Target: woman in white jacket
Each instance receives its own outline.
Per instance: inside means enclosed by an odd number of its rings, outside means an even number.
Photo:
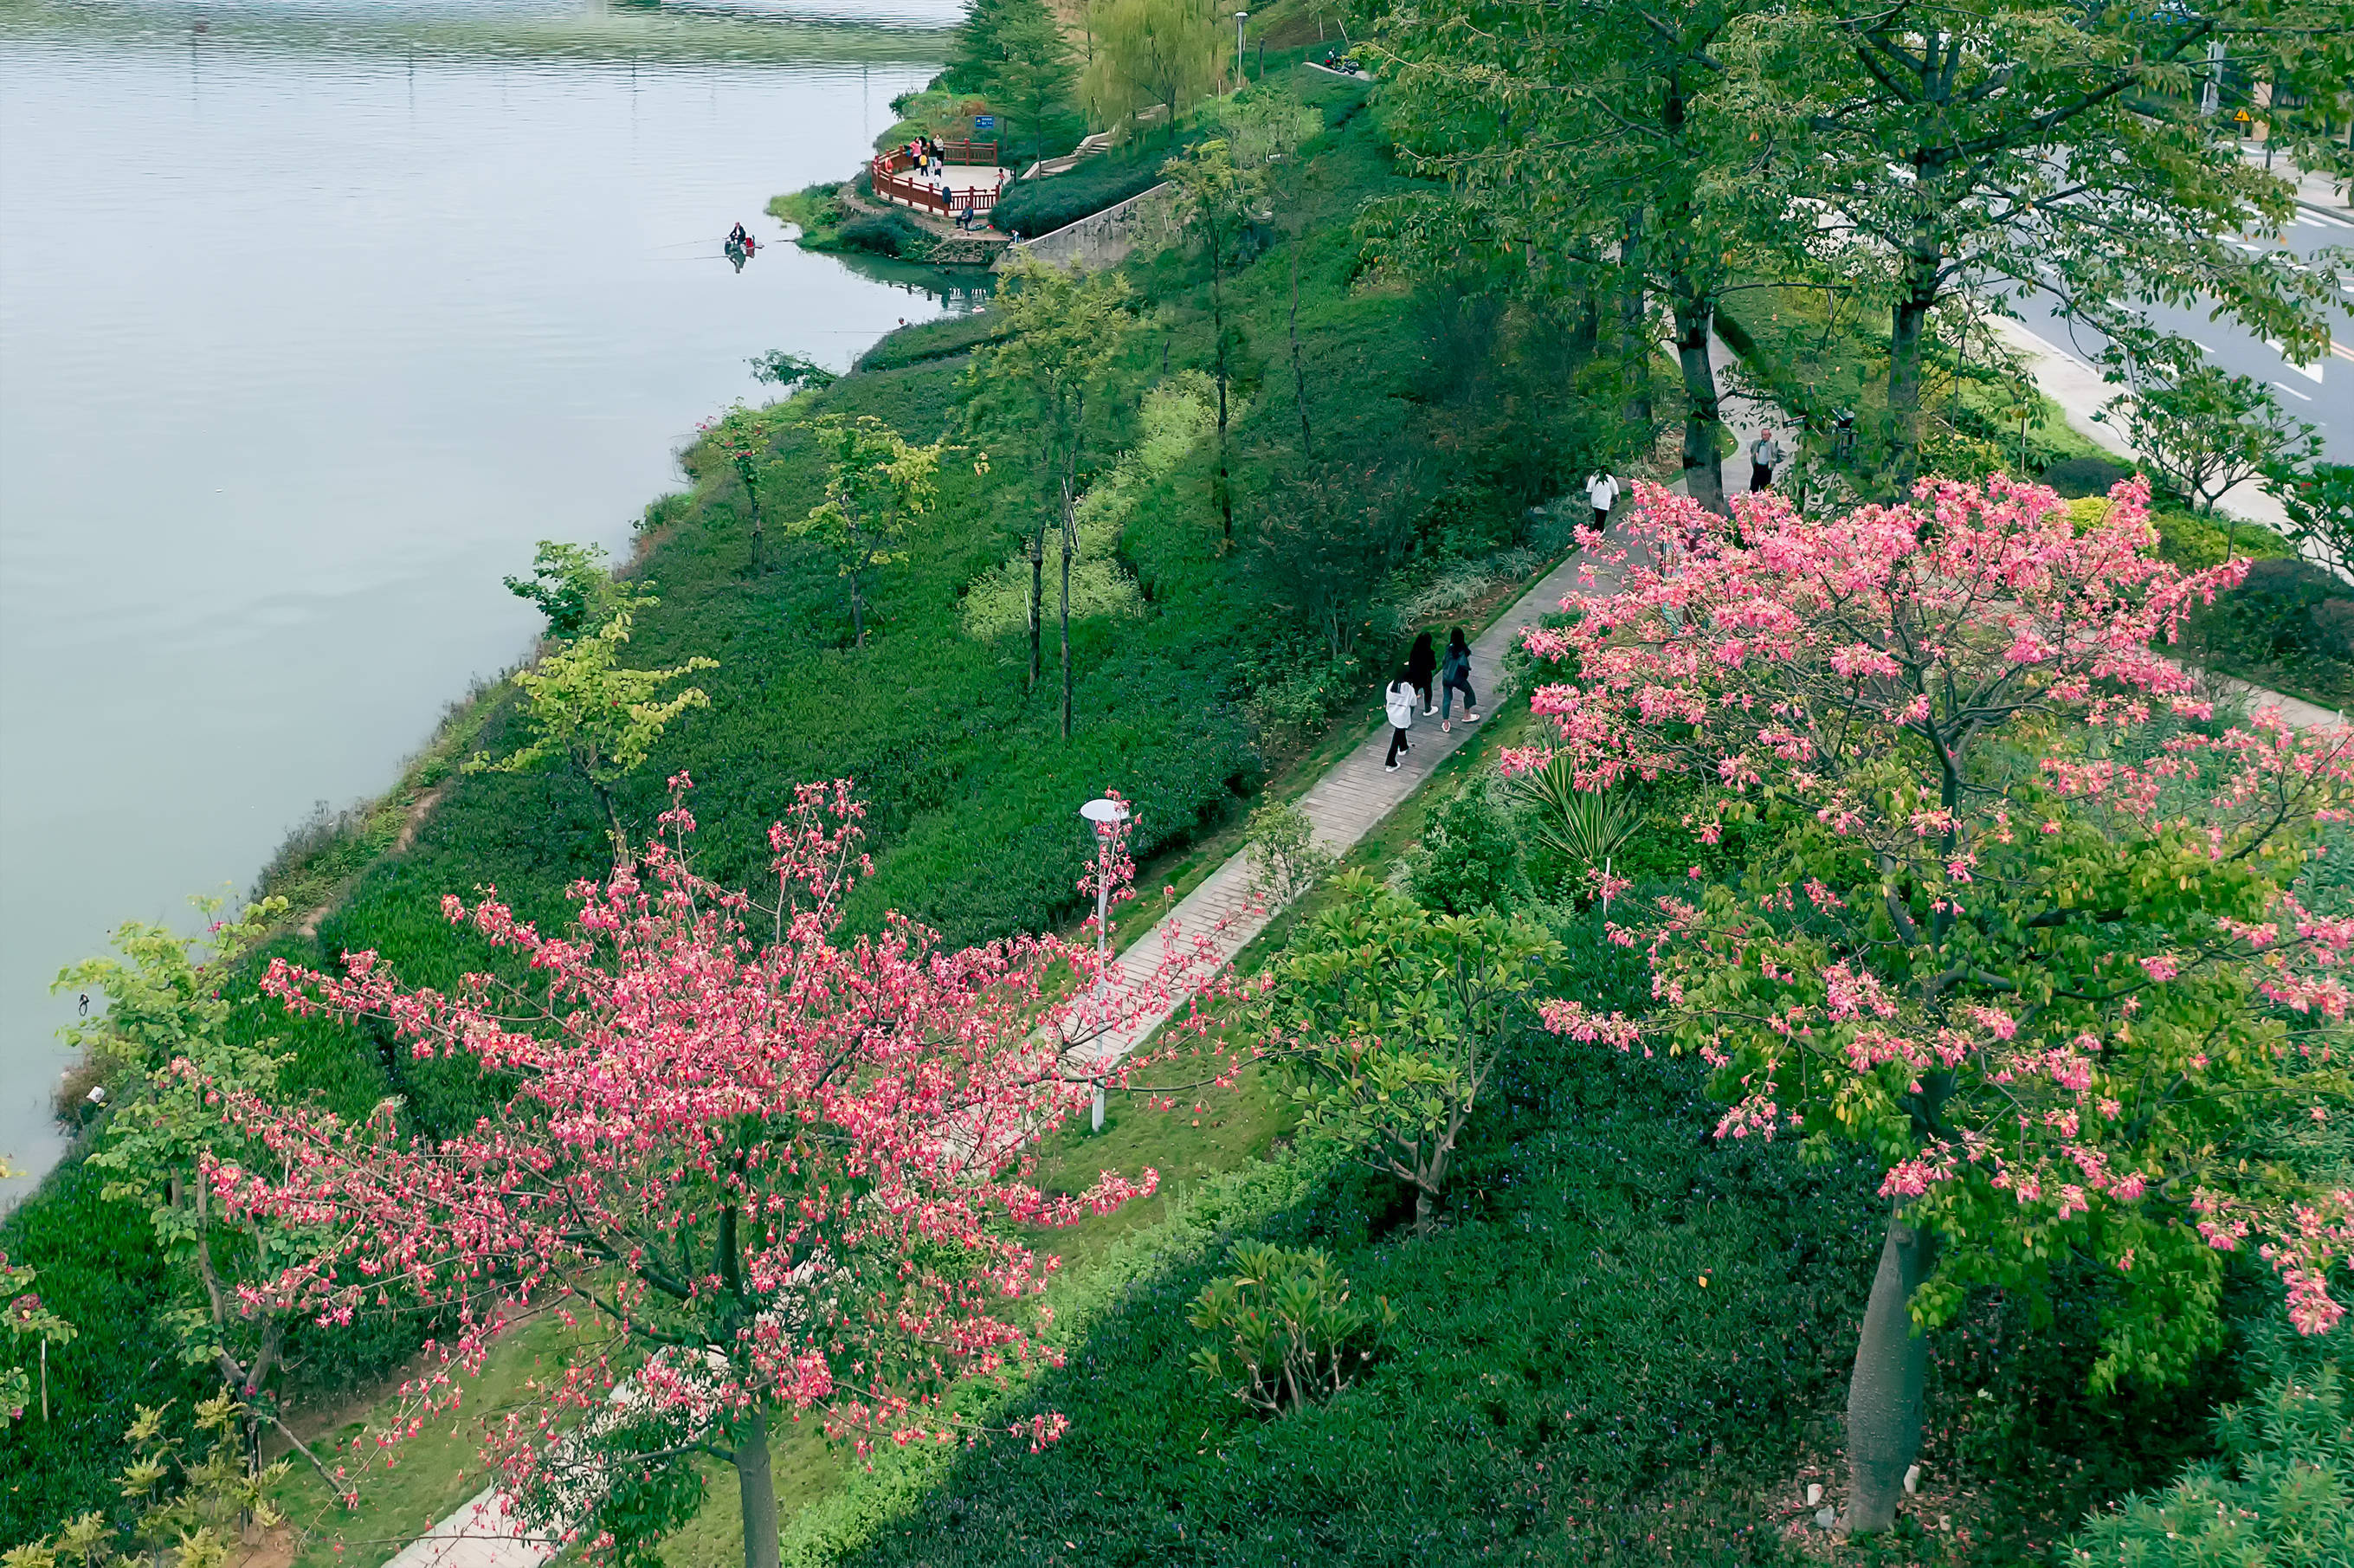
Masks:
[[[1420,696],[1407,671],[1401,666],[1385,692],[1385,709],[1393,732],[1384,765],[1385,771],[1396,771],[1400,753],[1410,749],[1406,737]]]

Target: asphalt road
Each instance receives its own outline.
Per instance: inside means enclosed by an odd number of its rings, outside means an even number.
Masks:
[[[2204,312],[2150,304],[2141,312],[2153,325],[2197,342],[2212,362],[2234,373],[2249,375],[2270,384],[2285,410],[2321,430],[2329,461],[2354,463],[2354,287],[2341,294],[2329,354],[2306,366],[2295,366],[2267,342],[2229,320],[2209,321]],[[2298,218],[2278,240],[2233,240],[2253,254],[2280,249],[2303,259],[2326,247],[2354,247],[2354,221],[2300,208]],[[2041,295],[2016,303],[2021,321],[2039,336],[2097,366],[2105,338],[2092,328],[2062,320],[2052,296]]]

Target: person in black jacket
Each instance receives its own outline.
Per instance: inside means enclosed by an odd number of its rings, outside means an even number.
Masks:
[[[1463,629],[1457,627],[1451,631],[1448,648],[1440,670],[1442,684],[1441,706],[1442,734],[1451,730],[1450,710],[1455,694],[1459,691],[1464,700],[1466,724],[1477,724],[1479,716],[1476,712],[1476,696],[1470,683],[1470,653]]]
[[[1406,678],[1418,694],[1423,714],[1426,715],[1436,713],[1437,660],[1431,633],[1425,631],[1418,635],[1412,647],[1405,664]]]

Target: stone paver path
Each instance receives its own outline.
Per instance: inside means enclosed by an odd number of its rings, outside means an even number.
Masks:
[[[1313,785],[1297,802],[1314,827],[1317,842],[1340,855],[1356,844],[1429,778],[1438,765],[1479,728],[1464,723],[1458,706],[1452,733],[1441,733],[1437,715],[1417,715],[1409,732],[1410,749],[1393,774],[1383,767],[1391,732],[1385,723]],[[1236,853],[1187,895],[1152,931],[1122,951],[1117,964],[1125,983],[1142,990],[1169,955],[1170,924],[1188,948],[1194,938],[1217,927],[1213,945],[1221,963],[1230,960],[1267,926],[1273,916],[1255,905],[1247,851]],[[1472,643],[1472,684],[1486,703],[1497,694],[1504,652],[1525,630],[1579,591],[1581,554],[1575,554],[1530,588]],[[1118,1059],[1141,1043],[1182,1004],[1176,1002],[1106,1038],[1100,1049],[1104,1058]],[[1597,581],[1609,581],[1608,568],[1597,568]],[[1496,710],[1491,706],[1482,712],[1483,725]]]

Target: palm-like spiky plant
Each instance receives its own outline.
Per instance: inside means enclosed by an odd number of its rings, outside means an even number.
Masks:
[[[1567,755],[1555,754],[1543,768],[1522,774],[1514,780],[1515,792],[1536,808],[1532,832],[1541,845],[1566,860],[1575,871],[1606,868],[1638,832],[1643,818],[1620,791],[1579,789]]]

